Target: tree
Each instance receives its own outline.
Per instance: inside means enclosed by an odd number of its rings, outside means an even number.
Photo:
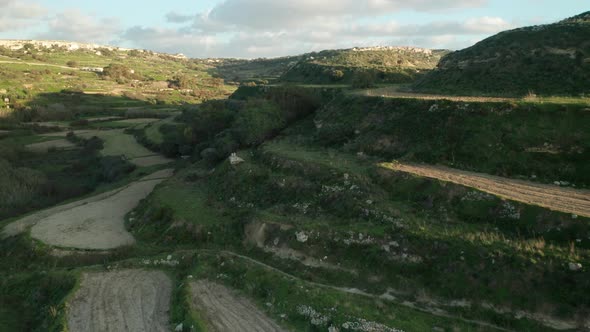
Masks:
[[[184,89],[193,89],[197,85],[197,81],[195,77],[191,75],[185,74],[181,74],[174,76],[172,80],[169,80],[169,88]]]
[[[339,81],[343,79],[345,74],[344,73],[343,71],[339,70],[332,70],[330,74],[333,81]]]
[[[355,74],[354,78],[352,82],[352,87],[356,89],[365,89],[370,88],[374,86],[375,80],[374,74],[368,71],[363,71]]]
[[[112,64],[104,68],[103,73],[104,76],[116,80],[130,79],[134,79],[136,76],[133,71],[129,68],[123,65],[119,64]]]

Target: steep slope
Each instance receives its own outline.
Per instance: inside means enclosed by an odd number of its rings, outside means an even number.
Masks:
[[[590,11],[580,15],[552,24],[528,27],[502,32],[463,50],[452,53],[443,58],[436,69],[415,85],[416,91],[460,94],[523,95],[527,94],[558,95],[577,95],[590,92],[590,32]]]

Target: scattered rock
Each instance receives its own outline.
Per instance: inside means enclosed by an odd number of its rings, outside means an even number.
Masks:
[[[239,157],[236,153],[232,153],[229,158],[230,164],[235,166],[236,165],[240,164],[245,162],[245,160]]]
[[[303,243],[307,242],[309,238],[307,234],[306,234],[302,231],[300,232],[296,232],[297,241]]]
[[[572,271],[576,272],[581,270],[582,268],[582,264],[578,263],[569,262],[569,267],[570,271]]]

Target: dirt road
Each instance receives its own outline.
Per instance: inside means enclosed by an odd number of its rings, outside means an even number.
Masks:
[[[382,163],[382,167],[396,171],[411,173],[420,176],[451,182],[470,187],[504,198],[528,204],[540,206],[553,210],[577,215],[581,216],[590,217],[590,191],[586,190],[581,190],[550,185],[541,184],[520,180],[504,178],[485,174],[453,169],[447,167],[418,164],[402,163]]]
[[[388,86],[390,87],[377,88],[366,90],[351,92],[354,94],[363,96],[393,98],[413,99],[434,100],[446,100],[466,102],[509,102],[516,101],[519,99],[513,98],[492,97],[468,96],[456,96],[442,95],[418,93],[399,90],[400,86]]]
[[[215,332],[265,332],[286,331],[269,318],[249,300],[239,295],[222,285],[204,280],[199,280],[190,284],[191,294],[191,305],[192,309],[197,311],[205,317],[208,324],[208,331]]]
[[[79,68],[75,68],[64,66],[52,64],[40,63],[34,63],[19,61],[0,61],[0,64],[17,64],[33,66],[53,67],[58,68],[70,70],[80,70]]]
[[[80,287],[68,302],[67,320],[70,332],[135,331],[147,331],[151,332],[170,331],[169,322],[169,309],[171,294],[172,282],[164,272],[143,270],[124,270],[112,272],[92,272],[83,274]]]

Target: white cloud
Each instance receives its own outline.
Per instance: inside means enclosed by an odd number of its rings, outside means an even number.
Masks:
[[[56,15],[49,20],[47,27],[47,31],[38,35],[38,38],[74,41],[80,42],[97,43],[109,43],[116,39],[117,35],[122,32],[122,28],[120,20],[116,18],[96,18],[86,14],[78,10],[73,9],[62,12]]]
[[[47,13],[46,9],[37,3],[27,1],[7,0],[0,0],[0,32],[13,31],[28,27],[37,24],[37,20],[43,17]]]
[[[465,7],[478,7],[485,4],[488,0],[325,0],[321,1],[313,0],[300,0],[296,1],[284,0],[225,0],[206,13],[200,13],[195,16],[195,28],[206,32],[209,26],[222,24],[228,29],[239,27],[259,30],[268,29],[297,27],[311,22],[324,20],[328,18],[354,18],[376,16],[380,16],[406,10],[422,11],[426,12],[441,11]]]
[[[223,33],[218,32],[223,30],[212,28],[208,31],[195,30],[191,25],[178,29],[159,29],[135,27],[129,30],[123,35],[123,39],[141,47],[170,52],[182,52],[191,56],[208,57],[254,57],[291,55],[334,48],[347,48],[357,46],[390,45],[406,45],[436,48],[449,48],[454,49],[469,46],[474,41],[513,26],[501,18],[486,17],[472,18],[463,22],[447,21],[440,21],[421,24],[401,24],[395,21],[374,24],[348,23],[348,21],[332,17],[311,22],[302,26],[287,28],[228,30]]]
[[[405,45],[442,48],[460,48],[489,35],[511,27],[510,23],[499,17],[475,17],[462,21],[455,21],[448,19],[450,11],[484,6],[488,0],[322,0],[220,0],[210,9],[197,13],[171,11],[163,16],[166,23],[162,26],[145,26],[123,27],[124,18],[101,17],[73,9],[48,15],[46,10],[34,3],[26,0],[0,0],[0,32],[27,28],[34,24],[34,31],[43,31],[36,34],[35,38],[68,40],[84,42],[112,44],[122,43],[127,46],[172,53],[180,52],[196,57],[267,57],[298,54],[326,49],[378,45]],[[428,16],[440,19],[409,24],[392,19],[407,12],[430,12]]]

